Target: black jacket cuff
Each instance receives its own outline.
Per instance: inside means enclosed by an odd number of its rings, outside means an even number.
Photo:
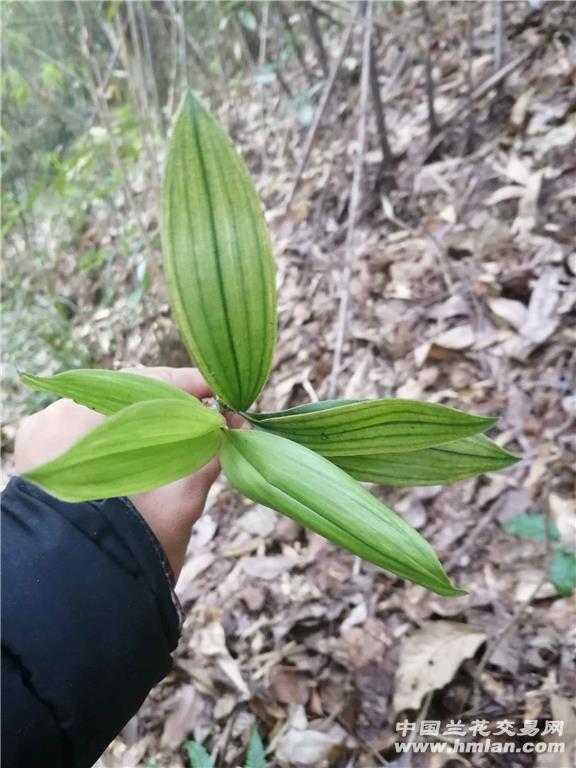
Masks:
[[[2,568],[3,725],[2,762],[8,766],[73,766],[77,768],[90,767],[143,702],[151,687],[162,679],[172,667],[171,652],[179,641],[180,619],[169,567],[153,532],[127,498],[75,504],[61,502],[25,480],[13,478],[2,494]]]

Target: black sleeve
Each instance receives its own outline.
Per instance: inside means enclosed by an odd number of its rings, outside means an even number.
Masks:
[[[169,569],[155,536],[129,501],[121,499],[75,504],[61,502],[19,478],[12,479],[2,495],[2,768],[89,768],[140,706],[152,686],[162,679],[171,669],[171,652],[177,645],[180,621]]]

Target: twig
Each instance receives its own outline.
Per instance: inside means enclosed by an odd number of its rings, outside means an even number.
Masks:
[[[311,36],[315,46],[318,60],[322,69],[324,76],[328,77],[329,71],[328,59],[323,42],[317,18],[317,10],[312,3],[305,3],[305,9]]]
[[[430,138],[433,138],[438,132],[438,125],[434,105],[435,89],[432,70],[433,27],[428,7],[427,2],[420,2],[419,4],[425,24],[428,40],[425,64],[426,86],[426,92],[428,105],[429,131]]]
[[[505,12],[503,0],[495,0],[493,5],[495,17],[494,40],[494,68],[496,72],[502,69],[504,62],[504,42]]]
[[[192,57],[195,63],[208,81],[207,85],[209,86],[213,81],[213,73],[206,64],[204,60],[204,54],[199,45],[191,34],[186,31],[186,36],[187,48],[192,53]],[[185,20],[183,17],[183,23],[185,28]]]
[[[482,532],[493,520],[499,507],[494,503],[488,512],[481,517],[471,531],[467,533],[463,545],[452,554],[445,563],[445,569],[448,573],[461,560],[462,556],[472,549]]]
[[[497,85],[530,58],[536,55],[538,48],[533,48],[520,55],[515,59],[511,61],[478,86],[474,91],[473,96],[474,100],[480,99],[494,87]]]
[[[312,226],[312,231],[311,242],[316,242],[318,239],[319,230],[323,212],[329,188],[329,184],[334,165],[334,153],[330,153],[328,168],[323,182],[319,199],[317,204]]]
[[[287,205],[289,206],[293,200],[303,172],[307,163],[322,117],[327,106],[339,71],[347,49],[357,16],[355,14],[350,21],[344,33],[338,54],[332,65],[330,75],[323,89],[322,96],[307,134],[302,157],[298,166],[292,188],[288,198]]]
[[[97,58],[91,55],[88,42],[89,38],[89,33],[80,0],[76,0],[76,6],[81,23],[80,36],[80,52],[85,63],[88,86],[95,104],[108,135],[112,159],[121,180],[127,204],[130,209],[139,229],[141,237],[151,258],[154,253],[153,247],[136,205],[125,164],[118,149],[105,95],[102,91],[102,81]]]
[[[434,245],[438,263],[444,280],[445,286],[449,293],[452,293],[454,289],[454,281],[452,277],[448,259],[442,241],[441,243],[433,231],[427,234],[430,242]]]
[[[268,3],[262,3],[262,18],[260,28],[260,34],[258,56],[258,65],[260,72],[267,60],[267,46],[268,28],[273,28],[273,24],[270,23],[273,18],[272,13],[275,7]],[[278,51],[276,58],[274,74],[282,92],[290,99],[294,97],[291,89],[282,74],[280,56],[280,51]]]
[[[181,72],[183,83],[183,90],[188,90],[190,86],[189,77],[187,51],[187,41],[185,17],[185,4],[184,0],[181,0],[180,5],[180,12],[179,16],[180,26],[180,45],[181,67]]]
[[[171,3],[168,2],[168,7],[170,14],[170,25],[169,29],[170,41],[171,60],[168,77],[168,84],[165,108],[168,118],[173,114],[175,106],[177,73],[178,69],[178,62],[179,56],[177,47],[179,28],[179,23],[176,14],[173,9]]]
[[[473,32],[473,23],[474,3],[469,3],[467,7],[468,11],[466,21],[467,51],[467,60],[466,79],[468,95],[468,106],[465,154],[472,152],[474,146],[475,128],[475,107],[473,99],[473,60],[474,54],[473,45],[474,41]]]
[[[138,3],[137,7],[139,20],[142,36],[145,55],[147,63],[147,67],[150,74],[152,89],[152,97],[154,102],[156,117],[156,128],[158,135],[165,136],[165,122],[160,103],[156,74],[148,26],[148,20],[142,3]]]
[[[137,102],[141,110],[148,117],[150,112],[149,107],[148,95],[144,75],[143,60],[139,34],[134,9],[135,3],[128,3],[126,7],[128,15],[128,23],[132,47],[132,52],[135,65],[131,75],[135,80],[136,84]]]
[[[18,36],[18,46],[24,48],[40,58],[43,59],[52,64],[63,73],[72,79],[72,83],[77,80],[77,74],[60,61],[59,61],[51,56],[46,52],[33,46],[26,42],[25,38]]]
[[[277,5],[284,26],[288,34],[291,45],[295,53],[304,74],[309,84],[312,84],[313,80],[309,71],[302,48],[297,38],[291,23],[290,14],[291,8],[285,0]]]
[[[259,54],[259,39],[258,42],[258,49],[256,43],[255,34],[245,26],[240,17],[239,13],[233,13],[232,16],[233,22],[236,29],[239,33],[241,44],[249,64],[252,74],[254,74],[257,66],[257,58]]]
[[[474,688],[472,704],[472,709],[478,709],[480,696],[480,678],[494,652],[510,632],[518,623],[526,612],[538,594],[543,585],[548,581],[548,571],[550,562],[553,555],[553,551],[551,539],[551,523],[549,509],[547,507],[545,511],[546,518],[544,527],[546,554],[546,562],[544,572],[536,587],[532,590],[528,596],[518,607],[511,618],[497,635],[488,643],[485,651],[480,660],[473,677]]]
[[[333,25],[338,27],[342,27],[343,23],[338,19],[331,14],[312,0],[310,4],[319,16],[321,16],[326,19]]]
[[[475,88],[472,94],[472,101],[474,102],[480,99],[529,59],[533,57],[538,49],[533,48],[521,54],[515,59],[511,61],[500,70],[489,77]],[[459,105],[455,106],[445,119],[442,125],[443,131],[451,121],[459,115],[468,102],[468,99],[465,105]]]
[[[177,13],[174,4],[177,0],[165,0],[172,21],[179,33],[180,44],[178,47],[178,58],[180,59],[182,72],[182,79],[188,81],[189,77],[188,68],[188,51],[190,51],[195,62],[207,81],[207,87],[213,86],[213,74],[205,63],[201,52],[197,44],[192,35],[187,33],[183,11],[187,0],[182,0],[181,7],[181,13]],[[175,50],[174,46],[175,42],[171,39],[172,50]],[[182,42],[184,39],[186,43],[185,47]]]
[[[424,165],[435,150],[444,138],[446,130],[451,122],[461,114],[463,110],[470,104],[479,100],[517,69],[527,61],[535,56],[543,48],[533,48],[517,56],[518,57],[507,64],[499,71],[492,75],[474,89],[471,99],[466,98],[465,102],[455,105],[444,119],[439,132],[429,143],[420,160],[420,166]]]
[[[354,12],[352,8],[360,3],[349,2],[343,3],[334,2],[334,0],[325,0],[325,4],[345,13],[350,14]],[[386,32],[390,31],[388,26],[386,23],[382,22],[375,18],[373,18],[372,24],[373,28],[378,28]],[[330,16],[325,10],[324,15],[336,22],[334,18]],[[361,19],[359,24],[363,27],[367,21]],[[319,12],[320,8],[318,8]]]
[[[286,80],[282,74],[280,68],[280,63],[277,59],[277,68],[275,72],[276,78],[282,91],[289,99],[293,99],[293,94],[291,89]]]
[[[140,115],[146,118],[140,122],[140,131],[143,149],[146,153],[148,158],[148,166],[151,170],[153,175],[153,189],[157,195],[160,189],[160,174],[157,157],[154,134],[148,130],[149,109],[144,80],[142,60],[140,46],[132,4],[128,8],[127,22],[123,23],[120,12],[114,15],[114,26],[104,20],[100,20],[100,27],[107,37],[112,48],[119,51],[126,73],[127,80],[134,107]],[[102,78],[98,62],[94,61],[92,68],[97,75],[98,91],[106,102],[106,78]],[[132,55],[128,47],[128,37],[132,42]]]
[[[433,697],[434,691],[430,691],[425,697],[414,724],[414,728],[412,729],[406,742],[408,746],[414,743],[419,733],[421,722],[427,717]],[[400,768],[411,768],[412,764],[413,764],[410,752],[406,752],[395,764]]]
[[[121,52],[122,44],[120,41],[116,46],[111,56],[103,78],[102,87],[104,93],[107,89],[118,59]],[[94,106],[91,114],[86,124],[86,131],[91,127],[98,116],[98,110],[96,106]]]
[[[363,750],[370,753],[371,757],[374,758],[379,766],[383,766],[385,767],[391,764],[375,750],[368,741],[364,740],[358,733],[351,734],[359,746],[360,751]],[[349,727],[340,714],[335,714],[334,719],[344,730],[350,733]]]
[[[261,7],[261,17],[259,41],[258,60],[258,68],[260,72],[263,68],[266,62],[267,54],[268,26],[269,22],[269,13],[270,7],[268,3],[264,3]]]
[[[238,704],[236,704],[233,711],[229,717],[225,727],[221,735],[217,741],[212,751],[211,756],[214,765],[220,754],[224,757],[226,757],[226,753],[233,728],[240,711]]]
[[[263,174],[266,175],[268,160],[268,154],[267,150],[268,146],[269,131],[269,127],[266,122],[267,106],[267,101],[264,83],[260,79],[258,87],[260,102],[262,131],[265,137],[262,143],[262,153],[261,157],[262,169]],[[261,7],[261,17],[259,41],[258,62],[258,72],[262,72],[266,61],[267,53],[267,45],[269,18],[269,12],[270,8],[269,3],[263,3]]]
[[[384,108],[381,96],[377,67],[374,43],[371,43],[370,50],[370,84],[378,132],[382,154],[382,161],[379,174],[379,177],[386,172],[391,175],[393,171],[394,163],[394,158],[389,143]]]
[[[341,367],[343,346],[346,333],[350,292],[350,283],[352,268],[355,229],[360,197],[360,190],[363,170],[366,135],[368,100],[370,85],[370,56],[372,33],[373,6],[372,0],[368,0],[366,6],[362,53],[362,65],[357,143],[357,153],[354,167],[350,200],[347,234],[344,250],[344,260],[341,279],[339,311],[337,325],[337,331],[333,363],[329,387],[329,398],[333,398],[337,390],[338,380]]]
[[[426,719],[430,708],[434,692],[435,691],[430,691],[425,697],[421,708],[417,717],[414,730],[411,733],[408,742],[411,743],[415,740],[417,734],[416,733],[419,729],[421,722]]]
[[[536,586],[516,610],[511,618],[500,632],[488,643],[485,651],[480,660],[473,677],[474,689],[472,705],[473,711],[479,708],[480,691],[479,686],[480,677],[493,654],[512,629],[516,626],[529,607],[540,590],[547,580],[547,573],[544,574]]]
[[[144,74],[144,65],[139,32],[134,11],[135,3],[128,3],[128,16],[134,54],[136,61],[137,78],[138,86],[136,90],[141,100],[140,109],[149,118],[150,114],[150,108],[147,89]],[[143,142],[148,156],[154,179],[154,188],[157,195],[159,195],[161,186],[160,175],[156,143],[156,130],[148,131],[144,125],[142,127]],[[151,70],[149,78],[154,79],[154,74]],[[155,119],[152,126],[156,126]]]

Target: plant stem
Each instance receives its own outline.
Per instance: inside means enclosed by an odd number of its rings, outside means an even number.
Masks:
[[[329,384],[329,398],[334,398],[338,388],[338,380],[341,368],[343,346],[345,338],[348,318],[348,313],[355,232],[358,211],[366,141],[367,109],[370,84],[370,56],[372,32],[372,18],[373,7],[372,0],[368,0],[365,11],[365,21],[363,39],[361,84],[360,89],[360,111],[357,132],[357,152],[354,168],[349,208],[349,215],[340,290],[340,300],[334,356],[331,376]]]

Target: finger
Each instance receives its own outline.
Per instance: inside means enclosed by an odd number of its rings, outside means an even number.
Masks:
[[[220,462],[218,456],[216,456],[194,475],[199,487],[201,487],[207,497],[208,492],[220,473],[221,469]]]
[[[217,456],[192,475],[175,482],[169,486],[173,507],[179,509],[191,526],[200,516],[203,512],[208,494],[220,471],[220,463]],[[160,495],[166,488],[156,490]]]
[[[225,416],[228,427],[232,429],[250,429],[251,425],[238,413],[232,412],[227,412]]]
[[[130,372],[149,377],[159,379],[171,385],[189,393],[200,399],[212,396],[212,391],[198,370],[198,369],[190,367],[186,368],[175,368],[159,366],[160,367],[152,367],[134,368],[122,369],[126,372]]]
[[[19,474],[54,459],[68,449],[80,438],[104,420],[103,416],[68,399],[60,399],[36,414],[24,420],[16,435],[15,450],[15,470]]]
[[[166,368],[165,370],[168,377],[168,381],[171,385],[179,388],[199,398],[211,397],[213,393],[211,389],[197,368]]]

